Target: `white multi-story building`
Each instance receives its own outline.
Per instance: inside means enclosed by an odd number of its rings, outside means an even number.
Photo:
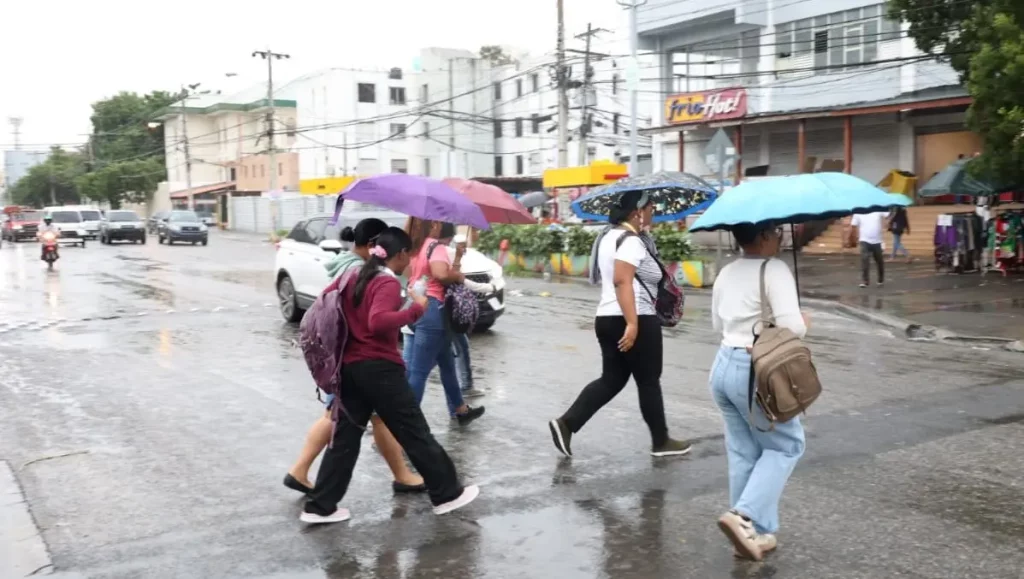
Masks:
[[[155,197],[180,206],[188,203],[213,204],[217,195],[229,191],[268,191],[270,171],[278,170],[278,187],[284,191],[332,192],[347,181],[337,178],[388,173],[411,173],[434,177],[489,177],[540,176],[546,169],[558,167],[558,92],[552,78],[554,56],[533,57],[506,49],[513,62],[497,66],[464,49],[425,48],[410,67],[383,69],[330,68],[275,85],[277,168],[270,167],[267,156],[265,84],[233,94],[198,94],[163,112],[168,180]],[[624,59],[595,52],[590,64],[589,90],[583,87],[583,55],[575,54],[568,59],[573,86],[570,90],[568,165],[586,165],[596,160],[627,161],[629,152],[629,98],[625,83]],[[651,137],[639,136],[640,168],[650,167]],[[186,139],[191,160],[191,189],[187,187],[185,149]],[[639,126],[650,127],[650,118],[643,118]]]
[[[270,189],[271,172],[277,171],[277,188],[284,190],[298,190],[298,166],[296,154],[287,152],[296,142],[296,102],[275,96],[275,147],[279,152],[276,156],[275,167],[271,167],[268,154],[266,84],[260,84],[235,94],[196,94],[169,107],[158,117],[164,125],[166,167],[168,179],[156,193],[154,210],[166,209],[169,203],[188,206],[196,202],[212,206],[216,193],[229,190],[261,192]],[[191,165],[190,176],[186,155],[186,142]]]
[[[923,57],[908,34],[908,25],[887,19],[886,5],[878,0],[839,0],[832,2],[782,2],[770,0],[650,0],[639,9],[640,47],[658,54],[657,71],[662,99],[651,111],[658,127],[646,132],[655,136],[655,166],[710,175],[703,153],[709,139],[720,128],[726,129],[743,159],[733,177],[741,179],[745,170],[755,166],[771,175],[818,170],[823,160],[875,183],[891,169],[910,171],[926,179],[960,155],[969,155],[981,145],[976,135],[964,129],[964,112],[970,101],[955,72],[947,65]]]

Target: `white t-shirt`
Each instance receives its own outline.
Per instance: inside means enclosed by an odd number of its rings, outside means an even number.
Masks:
[[[649,253],[643,241],[637,236],[633,235],[628,238],[616,249],[616,244],[620,237],[627,232],[622,229],[613,229],[606,233],[599,244],[597,262],[601,278],[601,299],[597,309],[596,316],[622,316],[623,313],[617,299],[614,284],[614,263],[617,259],[637,267],[633,283],[636,311],[637,315],[655,315],[655,309],[650,295],[636,279],[641,279],[652,294],[657,295],[658,287],[662,277],[661,269]]]
[[[850,224],[859,228],[859,241],[871,244],[881,244],[883,240],[884,221],[888,214],[885,212],[874,212],[876,213],[854,215]]]
[[[735,348],[750,347],[753,343],[753,331],[761,316],[761,305],[759,279],[761,265],[765,259],[760,257],[742,257],[725,266],[715,279],[712,303],[712,320],[714,329],[722,334],[722,345]],[[785,262],[773,258],[768,263],[765,273],[766,292],[777,326],[788,328],[802,338],[806,333],[806,326],[802,317],[794,278]]]

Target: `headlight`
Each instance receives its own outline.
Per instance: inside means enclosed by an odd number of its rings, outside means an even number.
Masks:
[[[496,290],[502,290],[505,286],[505,279],[503,273],[503,268],[499,265],[491,270],[489,273],[491,278],[491,282],[494,286]]]
[[[176,231],[180,231],[181,229],[181,225],[177,224],[171,224],[168,226],[170,230]]]
[[[200,224],[199,227],[199,231],[202,232],[206,232],[207,230],[207,226],[204,224]]]
[[[18,231],[22,230],[24,228],[20,225],[14,225],[12,228],[13,230]]]

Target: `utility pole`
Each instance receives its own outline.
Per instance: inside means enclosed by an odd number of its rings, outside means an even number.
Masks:
[[[565,168],[568,164],[568,122],[569,110],[568,87],[568,73],[565,62],[565,33],[564,10],[564,0],[557,0],[557,48],[556,81],[559,94],[558,115],[558,168]]]
[[[630,50],[631,56],[629,66],[629,83],[631,114],[630,145],[630,175],[635,176],[638,172],[638,100],[639,78],[639,67],[637,59],[638,45],[638,33],[637,12],[639,7],[646,4],[647,0],[618,0],[618,4],[630,10]]]
[[[455,137],[456,124],[454,115],[455,111],[454,74],[454,65],[455,59],[449,59],[448,64],[448,113],[451,120],[449,127],[449,155],[448,162],[443,165],[448,167],[448,177],[456,177],[456,171],[454,170],[456,154],[456,135]],[[429,100],[429,95],[424,96]]]
[[[585,39],[584,67],[581,104],[581,120],[579,142],[579,166],[589,165],[587,136],[589,132],[590,124],[588,109],[589,101],[589,97],[591,93],[591,79],[592,77],[590,63],[592,37],[605,30],[601,28],[593,29],[592,24],[588,22],[587,32],[576,36],[577,39]]]
[[[186,188],[188,192],[189,208],[194,210],[195,206],[194,197],[192,193],[192,165],[189,146],[185,105],[189,96],[189,89],[194,90],[200,85],[197,83],[188,87],[182,86],[181,113],[181,122],[182,142],[183,152],[185,160]]]
[[[277,199],[279,195],[278,188],[278,168],[276,160],[276,151],[274,138],[275,126],[275,113],[273,87],[273,68],[272,64],[275,59],[289,59],[291,55],[280,53],[274,53],[269,48],[264,51],[253,51],[252,57],[259,56],[267,61],[267,101],[268,111],[267,116],[268,158],[270,174],[269,186],[271,193],[271,211],[273,236],[275,236],[278,229],[278,203]]]

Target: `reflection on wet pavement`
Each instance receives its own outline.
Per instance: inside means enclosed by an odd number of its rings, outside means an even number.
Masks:
[[[807,416],[808,451],[783,497],[780,550],[761,565],[736,561],[713,521],[729,506],[721,420],[707,389],[708,368],[716,349],[704,292],[688,294],[685,322],[666,333],[663,391],[671,431],[697,442],[691,457],[654,460],[631,385],[573,439],[574,460],[561,460],[552,447],[545,421],[562,412],[600,367],[593,331],[595,289],[577,284],[510,278],[508,312],[491,331],[471,337],[474,371],[488,414],[466,429],[449,422],[439,384],[430,381],[423,412],[466,481],[482,484],[482,499],[452,516],[434,517],[425,498],[392,496],[388,470],[367,440],[344,505],[354,511],[353,521],[333,527],[307,528],[296,521],[302,502],[279,485],[310,424],[322,411],[295,342],[295,327],[280,322],[271,288],[257,283],[269,273],[273,248],[213,240],[205,251],[155,246],[89,247],[48,278],[27,255],[0,249],[0,457],[18,466],[17,475],[52,554],[58,577],[117,578],[484,578],[633,579],[743,577],[1019,577],[1024,466],[1024,387],[1018,354],[907,341],[888,331],[826,309],[811,311],[810,343],[827,390]]]

